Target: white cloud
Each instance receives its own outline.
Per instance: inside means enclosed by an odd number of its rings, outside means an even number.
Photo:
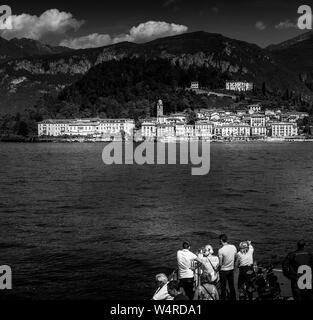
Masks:
[[[94,33],[92,34],[72,39],[66,40],[61,41],[60,45],[63,46],[78,49],[78,48],[82,49],[94,47],[99,47],[108,45],[112,44],[112,40],[110,36],[111,35]]]
[[[298,28],[297,23],[295,22],[289,21],[291,20],[288,20],[281,22],[276,25],[275,28],[278,29],[282,30],[283,29]]]
[[[1,36],[7,39],[15,38],[28,38],[36,40],[40,39],[45,35],[49,33],[54,33],[63,34],[67,31],[71,29],[78,30],[84,22],[74,19],[72,13],[62,12],[57,9],[51,9],[42,13],[39,17],[35,15],[26,14],[24,13],[20,15],[13,15],[8,19],[12,26],[12,30],[4,30],[1,32]]]
[[[183,25],[179,25],[172,23],[149,21],[150,22],[141,23],[136,27],[132,27],[130,31],[130,36],[134,42],[138,42],[142,41],[151,40],[161,37],[170,36],[180,34],[186,32],[189,28]]]
[[[255,26],[258,30],[262,31],[266,29],[266,26],[264,22],[262,21],[257,21],[255,25]]]
[[[149,22],[142,23],[135,27],[132,27],[127,34],[123,34],[112,38],[109,34],[97,34],[97,33],[85,36],[61,41],[60,45],[65,46],[76,49],[84,48],[99,47],[121,42],[125,41],[134,42],[143,42],[153,40],[162,37],[177,35],[186,32],[189,27],[172,23],[152,21],[147,21]]]

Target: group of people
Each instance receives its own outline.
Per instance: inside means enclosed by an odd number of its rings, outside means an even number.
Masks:
[[[254,270],[254,249],[250,241],[244,241],[239,244],[239,250],[233,245],[228,242],[227,235],[223,234],[219,236],[220,246],[217,257],[211,245],[207,245],[196,254],[191,251],[191,245],[189,241],[184,241],[182,245],[182,249],[177,251],[178,275],[177,280],[168,280],[167,276],[163,273],[156,275],[156,281],[157,289],[152,299],[159,300],[236,300],[237,296],[235,286],[235,269],[239,268],[238,284],[239,296],[243,294],[244,286],[247,280],[247,276],[249,272]],[[305,250],[305,242],[302,240],[298,242],[296,251],[289,254],[283,263],[283,273],[291,282],[292,293],[295,300],[304,300],[308,299],[308,291],[310,296],[312,291],[304,290],[299,290],[297,283],[299,266],[304,264],[313,267],[313,259],[311,254]],[[200,279],[195,288],[195,277]]]
[[[224,234],[219,237],[221,246],[218,252],[218,256],[214,255],[214,251],[212,245],[206,245],[197,255],[192,252],[190,242],[186,241],[183,242],[182,249],[177,252],[178,274],[178,280],[173,280],[169,282],[165,274],[158,274],[156,277],[158,288],[152,300],[225,300],[228,298],[231,300],[236,300],[236,294],[234,278],[234,271],[237,266],[239,268],[238,289],[241,290],[245,281],[245,276],[247,271],[253,268],[253,257],[254,249],[250,241],[244,241],[240,243],[238,253],[236,247],[228,242],[228,237]],[[194,289],[195,270],[200,271],[199,275],[200,280],[196,289]],[[226,296],[229,291],[229,297]],[[229,290],[227,292],[227,285]]]

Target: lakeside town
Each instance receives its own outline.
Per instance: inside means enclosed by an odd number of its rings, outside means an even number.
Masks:
[[[260,103],[242,105],[234,111],[219,109],[194,109],[191,116],[188,110],[178,113],[165,114],[163,102],[159,99],[156,110],[156,117],[141,119],[138,125],[134,119],[103,119],[99,118],[77,119],[46,119],[38,124],[38,136],[40,140],[82,141],[111,141],[120,137],[126,140],[133,139],[137,141],[150,140],[169,142],[174,142],[178,140],[200,140],[223,141],[301,141],[308,140],[299,127],[299,122],[310,116],[307,112],[289,111],[268,108]],[[199,82],[192,82],[188,90],[192,90],[198,94],[205,94],[226,97],[232,100],[236,98],[235,94],[248,92],[253,90],[253,84],[248,82],[226,81],[226,91],[231,93],[209,92],[199,89]]]

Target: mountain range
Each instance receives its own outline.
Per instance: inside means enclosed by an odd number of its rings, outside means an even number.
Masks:
[[[291,40],[264,48],[246,42],[228,38],[219,34],[208,33],[200,31],[159,39],[146,43],[139,44],[126,42],[99,48],[77,50],[61,47],[55,47],[32,40],[26,39],[17,39],[7,40],[0,38],[0,113],[12,113],[23,110],[34,105],[40,96],[46,93],[57,94],[64,91],[65,87],[81,82],[88,81],[88,74],[91,69],[99,68],[111,61],[140,58],[146,61],[158,59],[166,60],[182,70],[197,70],[192,73],[195,78],[199,77],[207,71],[210,75],[215,74],[211,82],[206,78],[206,84],[214,88],[214,79],[221,76],[226,79],[253,81],[259,89],[265,84],[269,93],[282,94],[287,90],[301,96],[305,101],[313,101],[313,33],[309,32]]]
[[[15,38],[10,40],[7,40],[0,37],[0,61],[5,61],[18,58],[24,58],[43,55],[47,55],[70,52],[74,50],[64,47],[56,46],[52,46],[44,44],[39,41],[24,38],[20,39]]]

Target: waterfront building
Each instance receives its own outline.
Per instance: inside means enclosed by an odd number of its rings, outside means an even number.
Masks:
[[[254,86],[253,83],[245,81],[226,81],[226,90],[230,91],[243,92],[247,92],[252,91]]]
[[[255,126],[251,127],[251,135],[255,137],[263,137],[267,136],[267,127],[265,126]]]
[[[142,123],[141,129],[141,133],[142,137],[149,139],[159,137],[157,138],[167,137],[171,137],[175,136],[175,124],[168,123],[164,123],[160,124],[153,121],[146,121]]]
[[[135,121],[131,119],[67,119],[65,120],[49,119],[38,123],[38,136],[49,136],[53,137],[64,136],[83,136],[81,137],[91,136],[98,137],[104,135],[111,135],[119,134],[123,132],[128,135],[132,135],[135,127]]]
[[[175,135],[180,138],[187,138],[194,137],[195,135],[195,126],[193,125],[188,125],[185,123],[177,123],[175,126]]]
[[[211,123],[207,121],[197,121],[195,125],[195,131],[194,129],[195,136],[199,137],[200,138],[209,138],[212,136],[213,132],[213,127],[212,123]]]
[[[218,137],[219,136],[225,138],[233,138],[231,137],[238,138],[246,138],[251,136],[251,130],[250,125],[246,124],[241,123],[243,124],[221,124],[214,127],[214,135]]]
[[[281,138],[297,136],[298,134],[298,130],[297,125],[293,123],[281,122],[277,122],[271,124],[272,137]]]
[[[175,125],[173,124],[157,124],[156,128],[157,132],[157,136],[158,138],[167,137],[171,137],[175,136]]]
[[[185,125],[185,136],[187,137],[191,137],[195,136],[194,129],[195,128],[194,125]]]
[[[250,117],[250,123],[251,127],[259,127],[257,126],[265,127],[266,125],[266,116],[262,114],[252,114]]]
[[[186,124],[182,122],[180,123],[176,123],[175,130],[177,138],[178,137],[184,137],[186,134],[185,126]]]
[[[100,133],[99,126],[100,128],[100,122],[98,121],[90,120],[86,119],[83,119],[79,120],[75,120],[71,122],[68,123],[69,133],[67,133],[71,136],[89,136],[96,135]]]
[[[69,120],[65,119],[48,119],[38,123],[38,136],[55,136],[55,137],[67,135],[69,134],[69,130],[68,126],[69,124]]]
[[[155,121],[145,121],[147,122],[143,122],[141,126],[141,133],[142,137],[149,138],[155,138],[157,134],[157,125]]]
[[[249,115],[244,115],[241,117],[237,114],[221,110],[213,110],[208,113],[208,117],[211,112],[211,120],[204,118],[196,121],[195,125],[188,125],[186,119],[186,115],[182,113],[173,114],[169,116],[165,116],[160,113],[158,118],[153,118],[147,119],[142,123],[140,132],[143,138],[184,138],[209,138],[213,136],[225,138],[241,139],[251,137],[260,137],[270,136],[278,138],[292,137],[298,135],[298,129],[296,119],[300,119],[302,115],[293,113],[281,114],[284,119],[289,119],[282,122],[267,117],[273,117],[273,113],[262,114],[256,113]],[[48,119],[38,123],[38,136],[60,137],[64,136],[73,137],[88,137],[95,138],[110,139],[114,136],[125,133],[125,137],[131,137],[135,129],[135,121],[131,119],[102,119],[97,118],[93,119]],[[274,115],[277,116],[277,111]]]
[[[132,135],[135,127],[135,121],[131,119],[100,119],[99,122],[100,122],[99,129],[98,129],[100,134],[118,134],[122,132],[124,132],[128,135]]]

